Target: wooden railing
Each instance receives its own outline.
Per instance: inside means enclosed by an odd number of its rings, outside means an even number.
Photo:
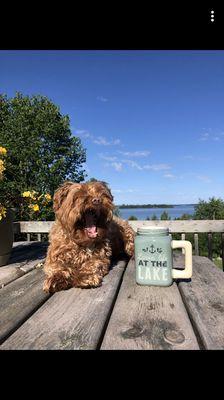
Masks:
[[[159,220],[153,221],[142,221],[139,220],[135,221],[128,221],[134,230],[137,231],[137,228],[143,225],[146,226],[163,226],[168,227],[172,237],[172,233],[178,233],[181,235],[181,239],[185,239],[187,233],[194,233],[194,251],[195,255],[199,255],[199,242],[198,233],[207,233],[208,237],[208,257],[212,260],[212,237],[214,233],[220,233],[221,237],[221,243],[222,265],[224,271],[224,220],[173,220],[163,221]],[[27,233],[27,240],[30,241],[31,239],[31,233],[37,235],[37,240],[41,242],[41,236],[45,233],[49,233],[54,221],[24,221],[19,222],[14,222],[14,234],[21,233]]]

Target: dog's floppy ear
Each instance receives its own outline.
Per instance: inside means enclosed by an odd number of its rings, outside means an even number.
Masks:
[[[105,187],[108,193],[110,198],[111,198],[111,201],[113,201],[113,196],[109,187],[107,183],[103,181],[99,182]]]
[[[75,185],[74,182],[68,181],[66,181],[55,191],[53,199],[53,208],[54,212],[57,212],[61,206],[69,191],[72,185]]]

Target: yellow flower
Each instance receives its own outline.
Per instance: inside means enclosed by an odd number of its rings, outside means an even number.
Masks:
[[[3,173],[5,169],[4,164],[4,163],[1,159],[0,161],[0,179],[3,179]]]
[[[5,148],[0,146],[0,155],[6,155],[7,151]]]
[[[1,205],[0,206],[0,222],[2,219],[2,217],[6,217],[6,208]]]
[[[46,195],[45,193],[45,196],[46,200],[50,201],[51,199],[51,195],[47,193]]]
[[[36,191],[32,191],[30,195],[30,197],[34,200],[36,200],[36,196],[35,196],[37,192]]]
[[[25,191],[27,192],[23,192],[22,196],[25,197],[31,197],[31,192],[29,191]]]
[[[36,212],[39,211],[39,205],[38,204],[34,204],[32,207],[34,212],[35,210]]]

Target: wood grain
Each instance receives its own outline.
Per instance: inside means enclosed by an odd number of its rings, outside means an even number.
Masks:
[[[0,343],[12,332],[39,306],[50,296],[43,292],[42,288],[44,277],[43,271],[39,269],[40,270],[35,270],[18,279],[7,286],[0,291]]]
[[[121,280],[126,263],[125,261],[119,261],[104,278],[102,286],[98,288],[90,289],[82,289],[74,288],[56,293],[12,335],[7,339],[1,347],[1,349],[90,349],[96,349],[100,340],[112,306]]]
[[[19,242],[20,244],[14,247],[13,247],[11,255],[9,260],[8,265],[10,265],[14,263],[24,262],[24,261],[42,258],[46,255],[48,244],[48,242],[41,242],[35,241],[29,242],[25,241],[27,242]]]
[[[17,267],[21,266],[19,265],[11,264],[13,265],[5,266],[0,268],[0,288],[2,288],[11,282],[22,276],[25,272],[21,270]]]
[[[211,261],[207,257],[193,256],[193,273],[191,281],[182,281],[177,284],[191,319],[193,325],[202,346],[206,349],[224,349],[224,273]],[[181,256],[176,259],[175,264],[183,265],[183,260]]]
[[[15,222],[14,225],[14,233],[48,233],[53,225],[54,221],[21,221],[19,222]]]
[[[169,287],[141,286],[136,284],[135,279],[135,267],[133,259],[128,264],[119,293],[102,344],[101,349],[117,349],[121,350],[128,349],[138,350],[181,349],[198,349],[199,347],[186,311],[175,283]]]
[[[138,221],[128,221],[135,231],[137,231],[137,227],[144,225],[159,226],[164,226],[169,228],[171,233],[187,233],[194,232],[198,233],[203,232],[224,232],[224,220],[182,220],[176,221],[172,220],[168,221],[152,221],[140,220]],[[19,222],[14,222],[14,233],[22,232],[25,233],[48,233],[53,225],[54,221],[23,221]]]
[[[163,226],[169,228],[171,233],[185,233],[216,232],[224,232],[224,220],[182,220],[176,221],[178,220],[163,221],[128,221],[135,231],[137,231],[137,228],[143,225],[146,226],[148,225],[153,226]]]
[[[36,242],[29,244],[21,244],[13,248],[11,258],[10,256],[9,264],[5,266],[0,268],[0,288],[4,287],[13,281],[22,276],[26,273],[34,269],[39,262],[44,262],[47,249],[47,243],[42,243]]]
[[[195,255],[197,255],[198,257],[199,253],[199,243],[198,234],[196,233],[194,233],[194,245]]]

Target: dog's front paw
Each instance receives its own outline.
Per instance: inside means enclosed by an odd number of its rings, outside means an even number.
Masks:
[[[74,282],[74,286],[82,288],[92,288],[96,287],[101,286],[102,282],[102,276],[92,274],[94,275],[90,275],[87,277],[81,279],[80,278],[78,282]]]
[[[71,280],[69,279],[68,278],[64,272],[57,272],[57,273],[50,277],[46,278],[44,282],[43,289],[46,293],[53,293],[58,291],[68,289],[70,286],[71,288]]]
[[[109,273],[109,266],[105,264],[100,264],[98,267],[98,268],[100,275],[104,276]]]

